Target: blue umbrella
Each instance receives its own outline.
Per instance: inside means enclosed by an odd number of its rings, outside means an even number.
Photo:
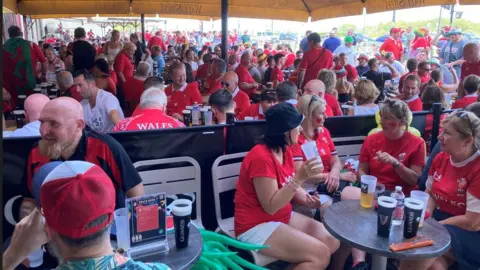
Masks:
[[[388,35],[384,35],[379,37],[374,41],[379,42],[381,42],[382,43],[391,35],[386,34]],[[401,37],[402,43],[403,43],[407,42],[407,38],[403,36]]]

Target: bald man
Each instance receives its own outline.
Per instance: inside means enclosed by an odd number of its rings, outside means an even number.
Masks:
[[[304,94],[309,95],[315,95],[322,99],[326,100],[326,114],[328,117],[335,116],[339,116],[343,115],[343,114],[337,99],[333,96],[325,93],[326,89],[325,84],[320,80],[317,79],[309,81],[305,86],[304,89]]]
[[[38,144],[34,145],[29,155],[25,174],[28,191],[32,193],[32,177],[40,167],[49,162],[59,160],[65,161],[70,160],[78,160],[85,161],[96,164],[102,168],[113,182],[116,189],[116,208],[121,208],[125,206],[125,197],[132,197],[144,195],[144,190],[141,178],[132,163],[122,146],[114,139],[108,135],[85,129],[85,123],[83,110],[81,104],[72,98],[68,97],[60,97],[50,101],[46,104],[41,112],[39,120],[41,121],[40,130],[41,139]]]
[[[243,111],[247,109],[251,105],[249,96],[244,92],[239,89],[238,84],[238,77],[236,73],[234,72],[227,72],[223,77],[222,81],[221,82],[223,88],[228,90],[231,94],[232,94],[234,103],[235,103],[235,114],[237,118],[238,118]]]
[[[25,117],[25,121],[26,125],[12,132],[3,132],[3,137],[21,137],[40,136],[40,122],[39,120],[41,111],[44,107],[50,100],[46,95],[40,94],[32,94],[25,99],[24,105]]]
[[[464,79],[470,75],[475,75],[480,76],[480,45],[476,43],[470,43],[465,46],[463,50],[463,54],[465,62],[462,64],[461,71],[461,80],[458,91],[460,97],[462,97],[466,94],[463,88],[463,83]]]
[[[68,71],[61,71],[57,73],[57,82],[60,92],[60,96],[72,97],[73,98],[79,102],[83,100],[83,98],[80,94],[74,82],[72,74]]]

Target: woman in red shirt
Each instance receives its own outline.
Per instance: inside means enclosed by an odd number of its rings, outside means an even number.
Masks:
[[[380,109],[380,123],[382,127],[382,131],[369,135],[363,143],[359,158],[358,179],[363,175],[372,175],[377,177],[377,183],[385,185],[387,195],[393,191],[396,186],[402,186],[404,194],[409,197],[411,190],[417,189],[417,182],[420,175],[425,164],[425,144],[422,138],[416,136],[406,130],[409,121],[410,110],[405,102],[398,100],[385,100]],[[361,188],[348,186],[343,189],[341,196],[341,200],[360,200]],[[354,262],[364,262],[366,253],[355,249],[352,253]]]
[[[101,58],[100,58],[95,61],[93,70],[93,74],[95,77],[96,86],[99,88],[111,93],[116,96],[117,91],[115,82],[114,81],[110,75],[110,69],[109,65],[105,59]]]
[[[442,122],[443,130],[439,137],[439,141],[443,151],[435,157],[430,168],[426,185],[426,189],[430,196],[426,211],[433,214],[433,218],[445,226],[451,237],[450,251],[440,257],[421,261],[406,261],[402,262],[400,269],[447,269],[456,261],[458,269],[480,269],[480,250],[478,245],[480,238],[480,120],[474,113],[463,111],[458,111],[451,114]]]
[[[235,204],[235,234],[240,241],[269,246],[269,248],[258,251],[265,255],[296,264],[296,269],[326,269],[330,261],[330,257],[339,247],[339,241],[329,234],[321,223],[298,213],[292,212],[291,201],[314,208],[320,207],[320,202],[316,196],[311,196],[300,187],[306,179],[321,172],[321,165],[316,159],[308,160],[296,174],[291,150],[288,146],[297,143],[300,127],[303,117],[290,104],[282,103],[274,106],[266,113],[267,127],[262,143],[258,144],[247,154],[242,163],[239,178],[236,185]]]

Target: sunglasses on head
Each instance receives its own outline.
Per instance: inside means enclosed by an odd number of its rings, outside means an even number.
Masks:
[[[402,104],[400,100],[394,100],[388,99],[383,102],[388,105],[388,106],[392,108],[395,107],[401,106]]]
[[[469,128],[472,133],[471,135],[474,136],[475,134],[473,126],[469,116],[468,115],[467,111],[459,111],[455,113],[456,114],[454,115],[463,120],[467,119],[466,120]]]
[[[221,81],[223,82],[221,82],[222,87],[225,86],[226,87],[230,87],[230,84],[226,82]]]
[[[309,103],[308,108],[309,110],[313,102],[318,102],[319,100],[319,99],[316,95],[312,95],[312,97]]]

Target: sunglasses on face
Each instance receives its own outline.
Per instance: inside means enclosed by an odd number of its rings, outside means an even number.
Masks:
[[[224,82],[222,81],[221,83],[222,87],[230,87],[230,83]]]

